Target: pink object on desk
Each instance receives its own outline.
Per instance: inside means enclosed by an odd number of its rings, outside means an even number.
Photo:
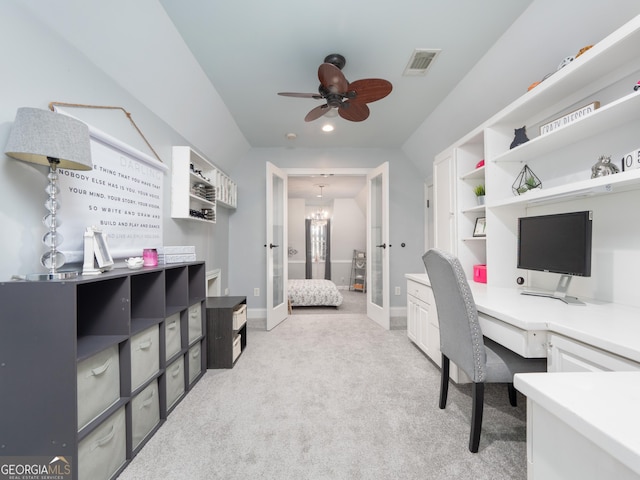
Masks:
[[[482,283],[487,283],[487,269],[486,265],[478,264],[473,266],[473,279],[475,282]]]

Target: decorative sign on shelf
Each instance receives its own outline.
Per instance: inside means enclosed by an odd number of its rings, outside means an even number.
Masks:
[[[626,171],[636,169],[640,169],[640,148],[625,155],[622,160],[622,171]]]
[[[564,116],[540,126],[540,136],[545,135],[554,131],[561,127],[575,122],[581,120],[592,113],[600,107],[600,102],[597,101],[580,108]]]
[[[163,231],[163,195],[164,173],[168,168],[155,159],[94,128],[89,125],[93,170],[80,172],[62,169],[58,169],[61,202],[64,208],[60,210],[62,221],[59,230],[65,238],[65,254],[70,262],[82,262],[84,258],[83,234],[88,227],[96,227],[107,238],[113,258],[125,258],[129,256],[139,256],[144,248],[153,248],[162,245]]]

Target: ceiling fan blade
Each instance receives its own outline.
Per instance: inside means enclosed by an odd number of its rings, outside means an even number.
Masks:
[[[331,93],[346,93],[349,84],[341,70],[334,65],[329,63],[322,63],[318,70],[318,75],[321,85]]]
[[[360,103],[370,103],[381,99],[387,96],[392,90],[392,84],[386,80],[380,79],[362,79],[349,84],[348,89],[349,92],[355,92],[356,96],[350,100]]]
[[[370,111],[368,107],[365,103],[360,103],[348,101],[344,101],[341,105],[338,110],[339,115],[343,118],[350,121],[357,122],[363,121],[369,117]]]
[[[313,109],[306,115],[304,120],[307,122],[310,122],[319,118],[327,113],[330,109],[329,105],[325,104],[317,107]]]
[[[318,94],[310,93],[303,93],[283,92],[279,92],[278,95],[292,97],[303,98],[307,98],[322,99],[322,96]]]

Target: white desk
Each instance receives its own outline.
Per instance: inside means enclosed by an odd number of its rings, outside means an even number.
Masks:
[[[597,373],[570,373],[516,374],[514,382],[515,387],[527,397],[527,438],[528,480],[548,480],[574,478],[584,480],[617,479],[640,479],[640,437],[637,432],[640,421],[640,372],[601,372]]]
[[[547,357],[548,333],[556,333],[619,356],[640,363],[640,309],[616,304],[599,302],[583,299],[587,305],[582,306],[568,305],[556,299],[522,295],[519,289],[495,287],[473,282],[469,282],[479,314],[479,319],[484,335],[526,357]],[[427,274],[406,274],[406,278],[425,285],[430,286]]]

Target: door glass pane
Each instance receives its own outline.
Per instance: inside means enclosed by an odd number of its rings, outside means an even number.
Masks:
[[[384,249],[377,246],[383,244],[383,224],[382,220],[383,216],[382,191],[382,174],[371,179],[370,190],[371,188],[371,230],[370,234],[371,242],[371,277],[369,285],[371,296],[371,302],[383,308],[383,261]]]
[[[284,286],[283,282],[284,262],[284,257],[283,253],[285,246],[285,242],[283,237],[284,227],[284,207],[282,199],[284,198],[284,180],[275,174],[273,177],[273,188],[272,192],[273,196],[273,210],[272,214],[273,222],[273,245],[277,245],[272,248],[273,264],[273,276],[272,280],[273,290],[273,306],[274,308],[284,302]]]

